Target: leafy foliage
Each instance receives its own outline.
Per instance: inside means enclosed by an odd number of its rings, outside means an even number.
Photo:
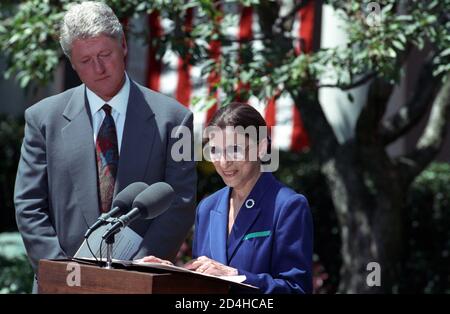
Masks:
[[[23,136],[23,119],[17,119],[1,115],[0,116],[0,188],[0,230],[9,230],[14,229],[14,208],[12,200],[13,196],[14,183],[17,169],[17,165],[20,154],[20,147]]]
[[[18,233],[2,233],[0,236],[0,293],[30,293],[32,288],[33,277],[33,272],[31,267],[25,254],[25,249],[21,238]]]
[[[27,87],[32,81],[43,85],[48,83],[59,62],[59,56],[57,36],[58,24],[62,16],[61,8],[58,6],[51,5],[49,0],[44,1],[34,0],[22,3],[16,9],[15,15],[4,20],[0,26],[0,36],[1,42],[0,46],[7,58],[8,64],[8,69],[5,73],[5,78],[10,78],[14,73],[22,88]]]
[[[238,82],[248,83],[250,88],[242,92],[256,95],[260,100],[273,95],[276,89],[295,92],[300,86],[318,88],[318,78],[327,79],[327,85],[338,86],[345,89],[358,84],[361,78],[370,75],[379,75],[393,81],[399,80],[399,67],[413,46],[421,50],[426,45],[432,46],[434,53],[435,76],[447,73],[450,68],[450,36],[448,32],[450,25],[447,9],[450,5],[450,0],[420,1],[416,0],[402,1],[389,0],[377,1],[380,11],[369,12],[371,1],[325,1],[336,8],[348,33],[348,42],[345,46],[320,50],[312,54],[296,53],[294,47],[296,39],[291,36],[293,23],[289,23],[288,14],[282,16],[278,2],[268,1],[214,1],[210,0],[188,1],[137,1],[112,0],[107,1],[122,20],[141,14],[157,11],[170,21],[171,30],[151,44],[157,45],[161,56],[170,48],[189,58],[192,63],[203,62],[203,74],[207,74],[216,71],[221,79],[216,86],[225,90],[225,104],[235,97]],[[8,17],[0,23],[0,40],[2,48],[8,59],[7,77],[14,74],[24,88],[31,82],[46,84],[51,78],[62,54],[57,44],[58,26],[63,11],[70,1],[28,0],[16,7],[7,2],[1,6],[10,8]],[[238,42],[227,34],[227,29],[239,18],[231,13],[224,13],[221,8],[234,3],[254,7],[258,12],[268,9],[273,11],[273,15],[260,15],[262,32],[262,38],[243,39]],[[223,52],[219,63],[212,58],[210,44],[213,40],[220,42]],[[184,25],[185,17],[195,8],[196,22],[191,28]],[[146,36],[131,30],[134,35]],[[308,1],[296,1],[303,4]]]
[[[400,291],[411,293],[450,293],[450,253],[450,197],[450,165],[446,163],[433,163],[417,177],[410,190],[407,207],[404,212],[408,223],[406,233],[407,240],[406,247],[407,251],[403,277],[404,281],[400,283]]]

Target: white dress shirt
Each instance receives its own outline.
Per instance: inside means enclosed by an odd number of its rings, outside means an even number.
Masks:
[[[107,104],[112,107],[111,113],[115,123],[117,135],[118,149],[119,156],[120,154],[121,145],[127,108],[129,98],[130,90],[130,82],[128,77],[125,72],[125,82],[123,86],[119,92],[110,100],[106,102],[98,96],[92,91],[86,87],[86,93],[89,104],[92,117],[93,127],[93,133],[94,145],[95,145],[98,132],[105,116],[105,112],[101,109],[103,105]]]

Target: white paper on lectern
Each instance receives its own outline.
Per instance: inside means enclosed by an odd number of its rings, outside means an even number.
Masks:
[[[178,272],[193,273],[197,275],[209,277],[219,278],[223,280],[229,281],[237,283],[242,283],[246,280],[246,276],[244,275],[230,276],[218,276],[200,273],[181,267],[173,265],[169,265],[160,263],[155,263],[143,262],[140,260],[134,260],[131,264],[153,268],[161,269],[165,270]]]
[[[246,280],[246,276],[244,275],[237,275],[235,276],[219,276],[219,278],[230,281],[238,283],[242,283]]]
[[[143,238],[130,228],[126,227],[121,230],[120,232],[115,235],[115,240],[113,248],[112,258],[119,260],[130,260],[137,252],[143,240]],[[95,254],[97,258],[100,258],[100,243],[102,240],[102,236],[111,225],[109,224],[100,227],[92,233],[88,239],[90,247]],[[93,258],[92,254],[89,249],[85,240],[76,253],[74,257],[77,258]],[[106,250],[107,246],[104,240],[101,246],[102,251],[101,254],[102,258],[106,257]]]

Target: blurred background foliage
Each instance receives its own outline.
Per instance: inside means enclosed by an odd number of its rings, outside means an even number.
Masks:
[[[334,85],[344,88],[354,84],[355,78],[360,75],[373,77],[376,72],[392,82],[399,81],[399,60],[403,60],[413,45],[421,51],[426,43],[435,44],[437,52],[433,55],[434,75],[439,76],[450,71],[450,54],[448,29],[450,24],[447,9],[450,5],[450,0],[416,1],[381,0],[374,2],[382,6],[380,19],[365,23],[364,8],[374,1],[369,0],[357,1],[322,0],[335,8],[346,25],[349,41],[346,46],[329,49],[322,49],[313,54],[291,54],[292,47],[286,47],[284,25],[273,25],[271,36],[262,39],[265,49],[256,50],[250,44],[235,48],[223,31],[238,17],[233,14],[223,14],[217,7],[217,1],[200,0],[154,0],[150,1],[136,0],[107,0],[106,2],[122,20],[141,14],[155,12],[165,12],[168,18],[175,23],[172,31],[159,37],[152,45],[157,46],[161,56],[170,48],[182,55],[190,54],[190,62],[195,63],[209,58],[207,42],[218,40],[229,49],[223,62],[217,63],[212,59],[201,71],[205,74],[215,70],[221,73],[221,87],[227,92],[225,102],[233,101],[237,81],[252,84],[248,91],[261,99],[273,95],[273,87],[281,85],[296,88],[319,77],[331,79]],[[1,0],[0,5],[0,47],[7,61],[7,70],[4,74],[6,78],[15,77],[21,87],[28,87],[33,84],[45,85],[50,82],[59,63],[63,57],[57,40],[59,25],[63,12],[73,0],[29,0],[15,1]],[[229,0],[225,3],[239,3],[245,6],[260,6],[264,10],[275,10],[276,1],[242,0]],[[188,10],[193,8],[197,10],[197,17],[203,22],[194,24],[191,32],[181,26]],[[148,33],[140,33],[130,29],[133,34],[147,39]],[[400,5],[405,14],[397,14]]]
[[[32,289],[33,279],[33,271],[28,261],[23,243],[20,234],[16,232],[6,232],[0,234],[0,294],[9,293],[30,293]]]
[[[24,120],[10,117],[0,114],[0,198],[0,232],[15,230],[14,206],[12,201],[15,176],[16,176],[17,166],[20,155],[20,147],[23,136]]]
[[[405,236],[408,240],[405,244],[406,251],[401,279],[397,287],[398,293],[450,293],[450,219],[450,165],[446,163],[433,163],[413,182],[404,212],[406,222]],[[307,196],[310,204],[314,221],[314,279],[315,293],[336,293],[339,281],[339,272],[341,261],[340,246],[340,238],[336,215],[327,185],[317,163],[308,152],[299,153],[280,152],[280,168],[275,174],[280,180],[297,191]],[[25,250],[19,234],[15,232],[16,228],[14,220],[13,189],[20,144],[23,134],[23,121],[0,115],[0,161],[1,218],[0,239],[0,293],[18,293],[31,292],[32,271],[25,254]],[[210,163],[202,161],[198,165],[198,200],[225,186]],[[178,264],[190,260],[192,232],[181,248],[178,257]]]

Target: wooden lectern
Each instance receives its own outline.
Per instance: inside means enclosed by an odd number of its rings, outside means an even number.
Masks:
[[[131,269],[107,269],[94,265],[78,263],[79,271],[80,286],[72,285],[68,279],[73,269],[68,264],[72,262],[68,260],[42,260],[39,262],[38,285],[38,293],[46,294],[53,293],[65,293],[74,294],[83,293],[116,294],[207,294],[227,294],[234,283],[217,278],[201,276],[197,276],[189,273],[165,272],[155,272],[136,267]]]

